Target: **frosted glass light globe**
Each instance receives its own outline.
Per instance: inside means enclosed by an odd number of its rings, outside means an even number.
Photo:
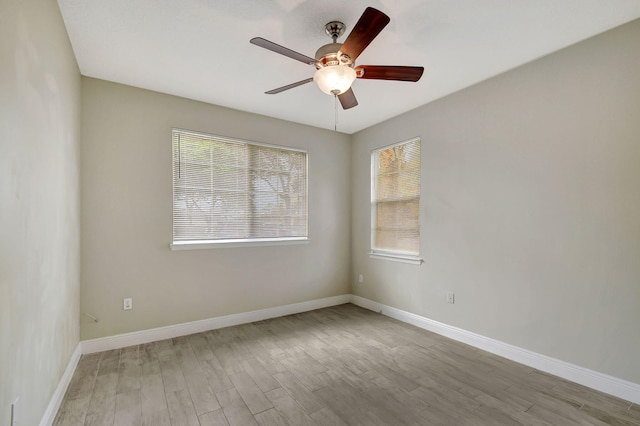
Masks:
[[[356,78],[356,73],[354,69],[348,66],[342,65],[331,65],[318,69],[315,73],[313,78],[317,85],[324,93],[329,94],[339,95],[347,91]]]

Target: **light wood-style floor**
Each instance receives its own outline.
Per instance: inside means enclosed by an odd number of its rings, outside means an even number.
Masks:
[[[55,425],[341,425],[605,425],[640,425],[640,407],[372,312],[348,304],[335,307],[116,350],[82,356],[55,422]]]

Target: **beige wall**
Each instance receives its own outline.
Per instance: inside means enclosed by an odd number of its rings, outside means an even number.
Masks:
[[[80,77],[56,1],[10,0],[3,1],[0,12],[0,348],[0,425],[10,424],[10,404],[18,397],[18,420],[20,425],[36,425],[40,421],[79,340],[79,183]]]
[[[97,324],[85,318],[80,325],[83,340],[304,301],[347,293],[350,262],[350,155],[349,136],[122,85],[83,77],[82,172],[82,311],[100,318]],[[170,251],[172,216],[171,127],[306,149],[309,154],[309,244],[284,246],[229,248],[182,251]],[[133,297],[133,311],[122,311],[123,297]]]
[[[342,294],[349,292],[598,371],[640,383],[638,324],[640,320],[640,191],[636,188],[640,178],[640,22],[635,22],[353,135],[349,136],[89,78],[80,78],[56,3],[9,0],[0,13],[0,198],[0,343],[0,423],[7,421],[11,402],[19,396],[21,424],[37,424],[79,340],[79,308],[101,319],[97,324],[83,317],[81,338],[88,339]],[[309,150],[311,242],[306,245],[236,248],[171,252],[171,160],[170,129],[174,127],[302,148]],[[369,258],[369,162],[372,149],[419,135],[423,142],[422,254],[426,264],[414,266]],[[79,295],[79,222],[82,226],[82,301]],[[134,310],[122,312],[122,297],[134,297]],[[445,292],[456,292],[456,305],[446,305]],[[84,140],[79,166],[79,138]],[[80,101],[84,115],[80,134]],[[358,284],[356,278],[361,272],[366,282]],[[84,178],[79,190],[79,167]]]
[[[619,28],[358,133],[353,137],[352,270],[353,293],[364,297],[584,367],[640,383],[640,336],[640,71],[640,20]],[[415,136],[422,137],[421,249],[425,264],[416,266],[368,258],[370,239],[370,150]],[[444,297],[449,290],[456,293],[456,304],[449,305]],[[362,272],[366,281],[359,285],[355,277]],[[429,84],[428,67],[423,84]]]

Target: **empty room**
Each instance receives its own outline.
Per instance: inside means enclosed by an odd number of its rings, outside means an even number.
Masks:
[[[0,425],[640,425],[640,2],[636,0],[449,1],[189,0],[2,0],[0,18]]]

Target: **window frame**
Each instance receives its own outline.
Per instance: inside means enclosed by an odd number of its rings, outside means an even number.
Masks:
[[[420,167],[418,171],[418,177],[420,189],[418,193],[418,205],[420,205],[422,182],[422,175],[421,171],[422,165],[422,142],[420,136],[416,136],[411,138],[395,143],[371,150],[370,165],[370,226],[370,246],[369,257],[376,259],[387,260],[417,265],[420,265],[425,261],[420,257],[421,249],[420,235],[418,238],[418,253],[411,253],[400,250],[387,250],[374,248],[375,236],[377,225],[376,178],[376,166],[378,159],[377,154],[388,149],[418,141],[420,144]],[[420,209],[418,216],[418,231],[421,227],[421,223],[422,209]]]
[[[300,244],[309,244],[309,239],[309,154],[306,149],[282,145],[272,144],[248,140],[217,135],[179,128],[171,128],[171,139],[172,197],[171,207],[172,211],[172,225],[170,249],[173,251],[180,250],[206,249],[219,248],[248,247],[273,246]],[[305,155],[304,164],[306,174],[305,177],[305,187],[304,191],[305,195],[304,206],[306,213],[306,236],[284,237],[240,238],[226,239],[194,240],[174,240],[175,234],[174,235],[175,219],[174,208],[176,187],[175,182],[175,169],[174,134],[175,132],[208,139],[214,139],[222,142],[255,146],[302,153]]]

